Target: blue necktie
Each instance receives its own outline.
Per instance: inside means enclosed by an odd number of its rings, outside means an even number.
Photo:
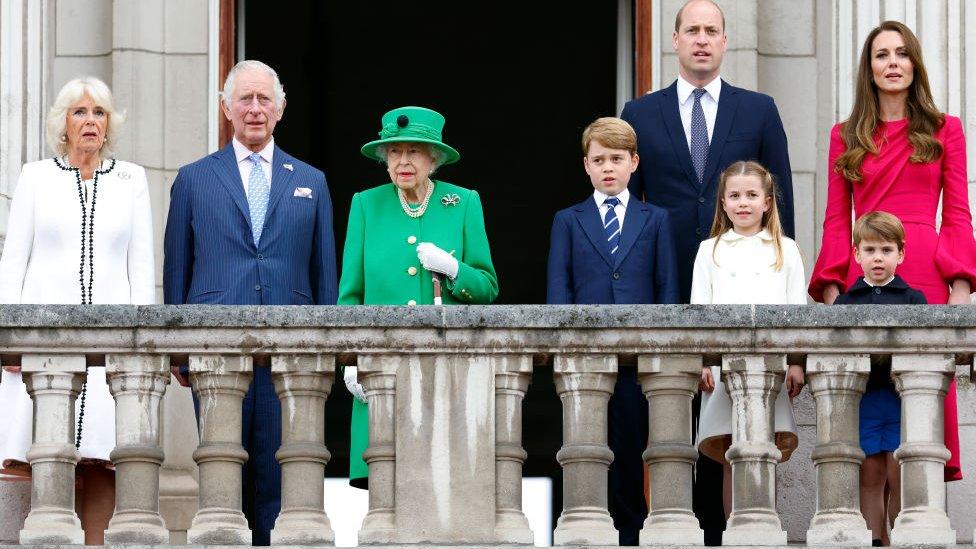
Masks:
[[[608,210],[603,218],[604,231],[607,237],[608,245],[611,255],[615,254],[618,248],[621,230],[620,222],[615,212],[615,208],[621,201],[616,197],[609,197],[604,200],[604,204],[609,206]]]
[[[259,244],[263,228],[269,198],[270,186],[261,164],[261,156],[257,153],[253,153],[248,157],[253,163],[248,182],[248,199],[253,239],[255,246]]]
[[[693,91],[694,97],[694,104],[692,110],[690,130],[690,135],[691,139],[690,146],[691,157],[698,180],[699,184],[703,183],[705,165],[708,153],[709,143],[706,123],[702,106],[701,105],[701,97],[707,91],[702,88],[697,88]]]

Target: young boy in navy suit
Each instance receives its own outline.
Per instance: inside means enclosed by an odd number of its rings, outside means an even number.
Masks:
[[[874,546],[888,545],[887,523],[894,520],[900,509],[900,468],[893,454],[900,444],[901,402],[890,376],[890,365],[872,363],[871,371],[864,394],[860,402],[859,423],[860,444],[866,456],[860,471],[860,495],[861,511],[872,533]],[[926,304],[927,300],[922,292],[912,288],[894,272],[904,259],[905,232],[902,224],[895,215],[874,210],[858,218],[853,228],[854,256],[864,273],[847,291],[836,299],[834,304]]]
[[[635,304],[678,303],[679,296],[676,263],[667,210],[644,202],[629,193],[627,186],[639,163],[635,132],[628,123],[618,118],[599,118],[587,127],[582,136],[583,164],[594,188],[593,193],[580,203],[558,212],[554,217],[548,263],[547,304]],[[642,453],[647,440],[648,417],[647,402],[638,385],[634,368],[620,370],[614,393],[609,404],[609,444],[615,455],[609,475],[610,508],[622,545],[636,545],[647,510],[644,492]]]

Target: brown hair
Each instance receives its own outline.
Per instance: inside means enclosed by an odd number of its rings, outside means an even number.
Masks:
[[[783,267],[784,261],[782,247],[782,240],[784,236],[777,205],[778,188],[772,175],[766,168],[756,161],[738,161],[725,168],[719,179],[715,211],[710,237],[719,237],[733,227],[733,223],[723,209],[723,199],[728,179],[737,176],[755,176],[761,180],[764,194],[771,199],[770,208],[763,215],[761,224],[770,234],[774,244],[776,260],[772,266],[777,272]],[[715,251],[717,247],[717,241],[712,253],[713,262],[715,260]]]
[[[853,241],[856,248],[864,240],[883,242],[895,242],[900,251],[904,249],[905,237],[904,227],[897,217],[889,213],[881,211],[873,211],[863,215],[856,220],[853,229]]]
[[[632,155],[637,154],[637,141],[636,134],[632,126],[622,119],[613,117],[601,117],[586,127],[582,135],[582,146],[584,155],[588,154],[591,143],[595,140],[605,147],[613,149],[627,150]]]
[[[700,0],[687,0],[678,11],[676,15],[674,31],[678,32],[680,28],[681,19],[684,9],[691,3]],[[724,35],[725,29],[726,21],[724,12],[716,2],[712,0],[705,0],[713,5],[720,13],[722,20],[722,31]]]
[[[914,163],[928,163],[940,157],[943,151],[942,145],[933,135],[944,123],[944,116],[938,109],[933,100],[925,67],[923,63],[920,42],[908,27],[898,21],[884,21],[869,33],[863,45],[858,68],[854,102],[851,114],[841,127],[841,134],[847,150],[836,159],[833,169],[849,181],[860,181],[862,177],[860,172],[861,164],[868,153],[877,154],[878,150],[874,140],[874,132],[880,120],[880,111],[877,87],[874,81],[871,63],[873,42],[880,33],[890,31],[899,33],[905,44],[905,50],[913,66],[914,78],[909,87],[906,108],[908,120],[908,138],[913,148],[913,153],[909,160]]]

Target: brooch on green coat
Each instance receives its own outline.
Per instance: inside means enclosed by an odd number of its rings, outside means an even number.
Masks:
[[[441,201],[444,206],[455,206],[460,204],[460,197],[457,193],[452,193],[446,195],[442,197]]]

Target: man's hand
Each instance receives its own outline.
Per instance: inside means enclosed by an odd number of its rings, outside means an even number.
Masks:
[[[706,392],[711,392],[715,389],[715,385],[713,377],[711,373],[710,367],[703,367],[702,370],[699,385],[699,390]]]

